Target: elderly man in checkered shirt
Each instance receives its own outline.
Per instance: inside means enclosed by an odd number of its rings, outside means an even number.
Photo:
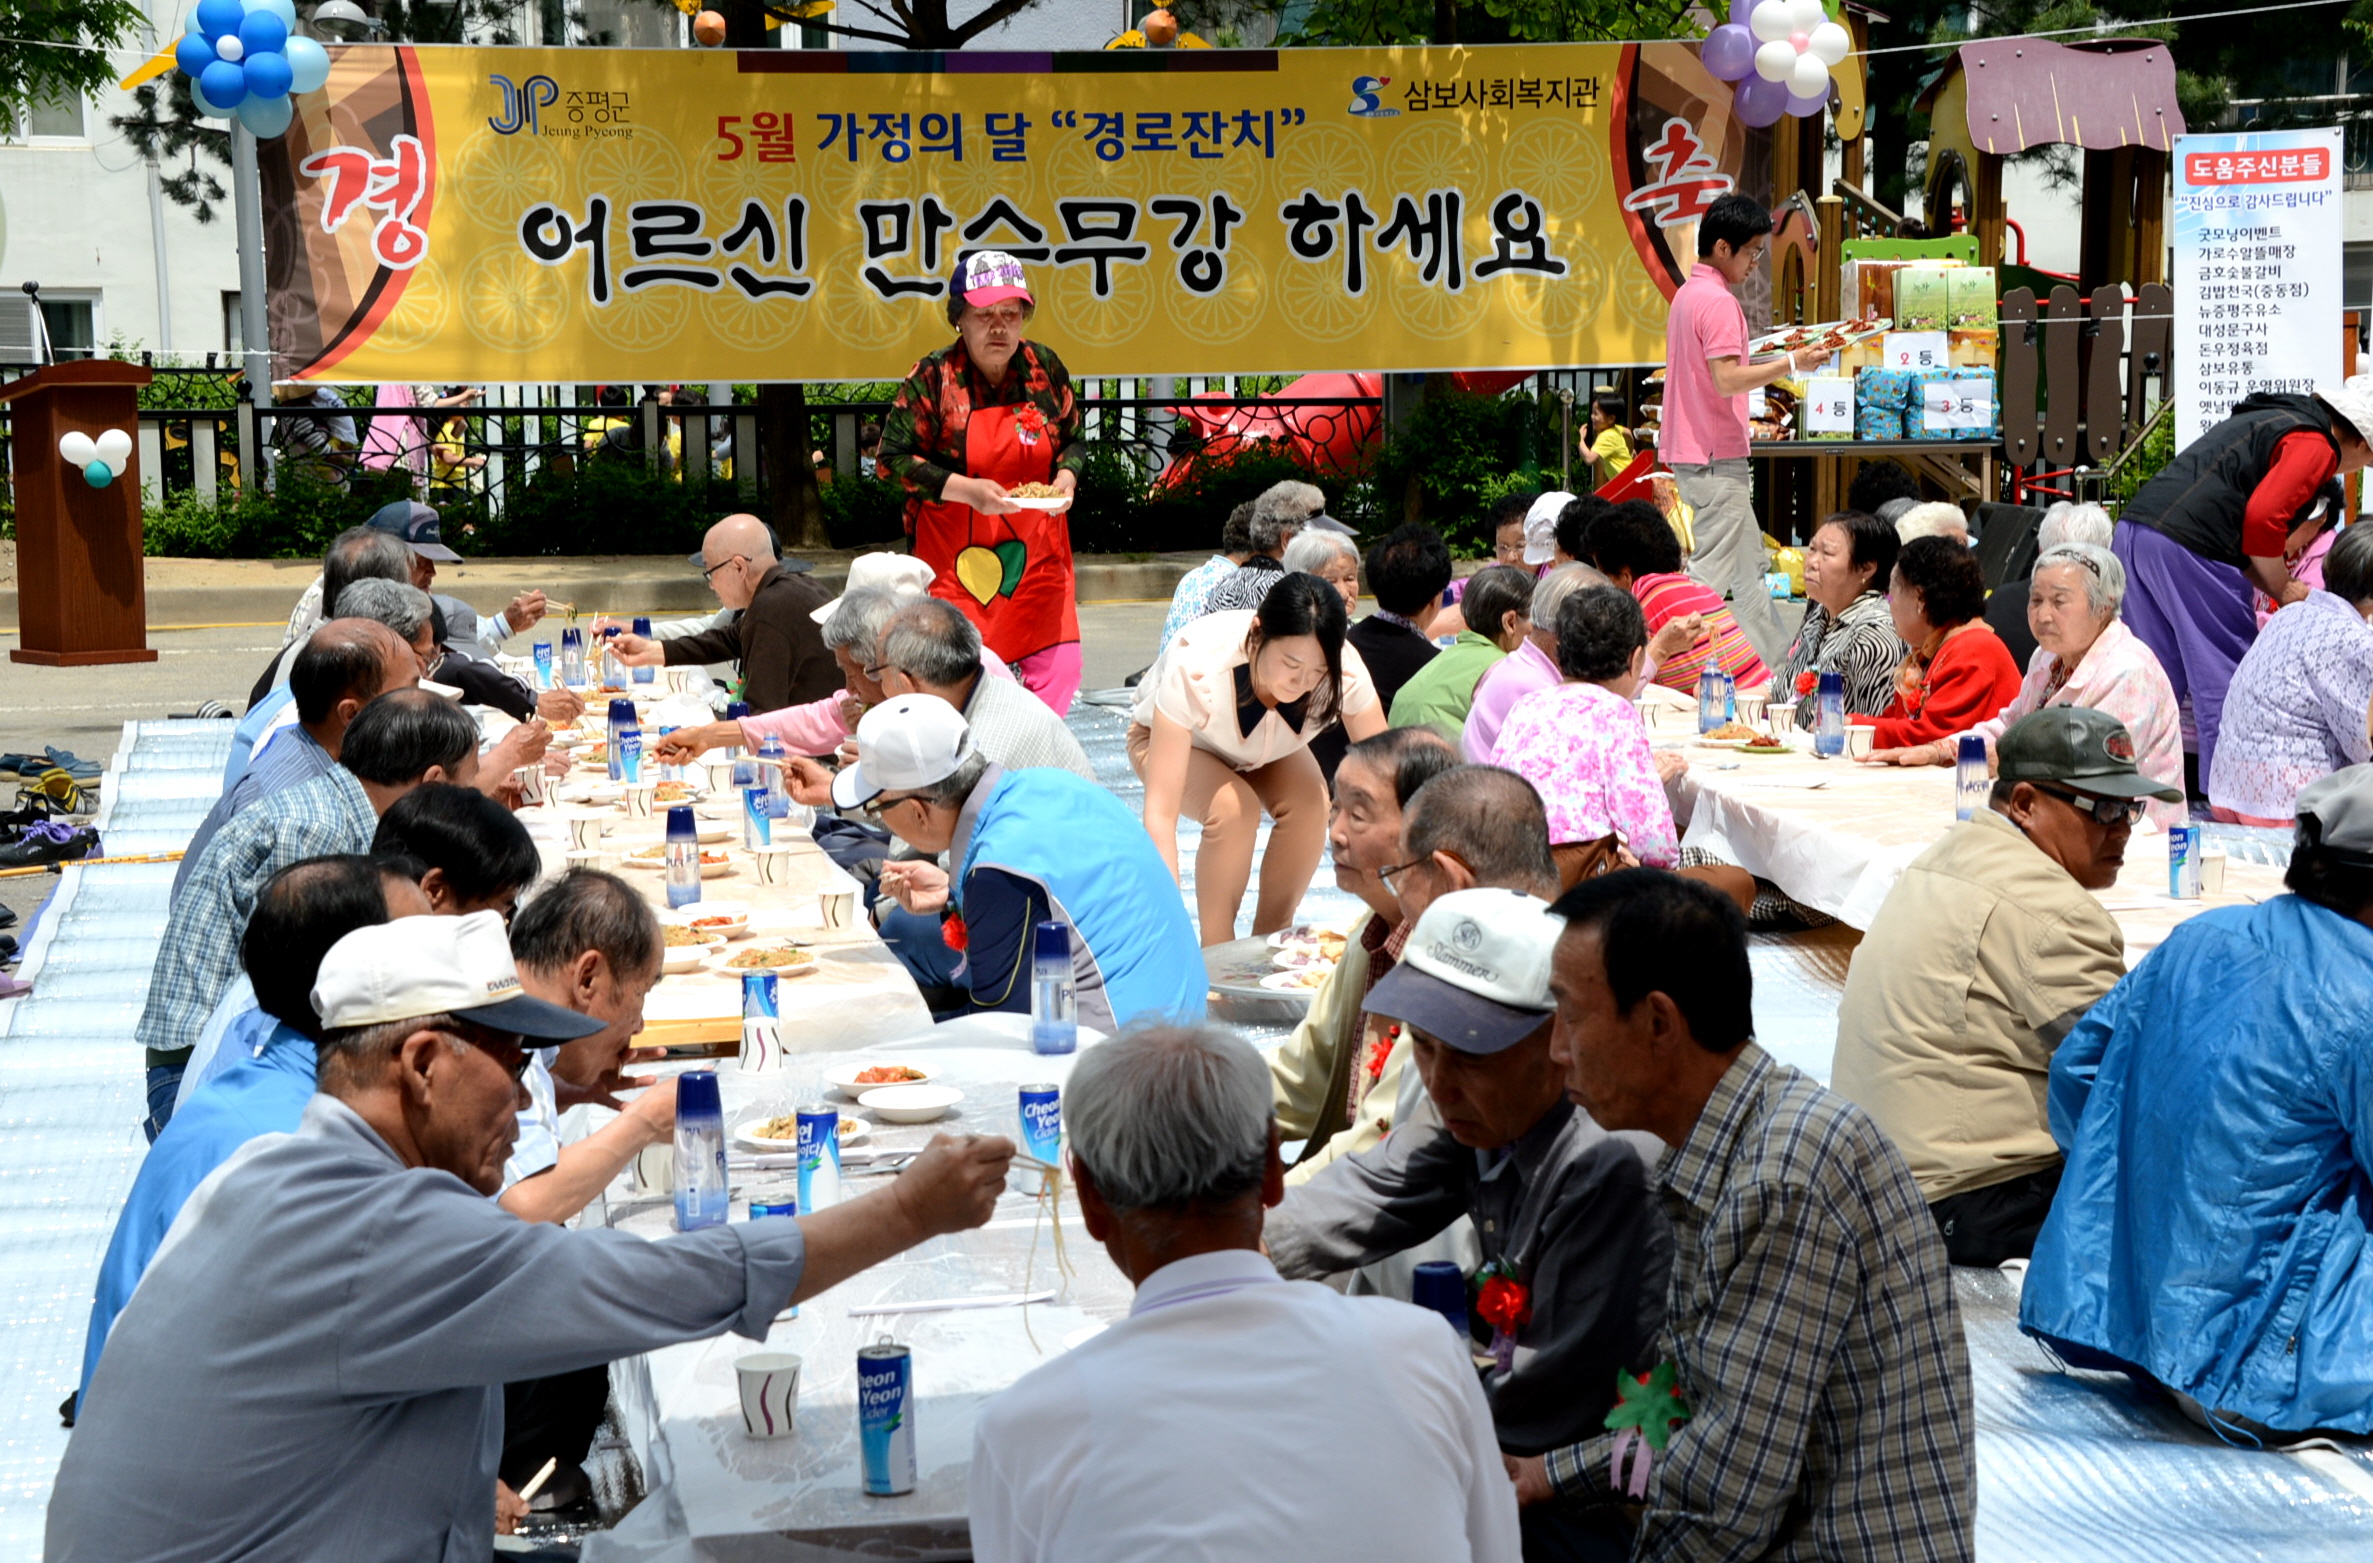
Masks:
[[[1944,1247],[1906,1162],[1865,1112],[1761,1051],[1752,1041],[1751,982],[1742,918],[1732,903],[1705,885],[1639,868],[1583,882],[1552,908],[1565,921],[1552,981],[1569,1094],[1608,1130],[1648,1129],[1670,1146],[1654,1173],[1676,1242],[1657,1372],[1626,1388],[1611,1431],[1511,1466],[1529,1530],[1592,1505],[1640,1504],[1635,1560],[1751,1559],[1790,1563],[1968,1563],[1974,1502],[1970,1371]],[[1632,1435],[1626,1419],[1671,1436],[1658,1451]]]

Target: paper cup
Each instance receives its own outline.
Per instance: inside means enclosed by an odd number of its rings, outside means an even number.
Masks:
[[[624,796],[627,814],[634,818],[650,818],[653,813],[656,782],[636,782],[625,785]]]
[[[712,796],[728,798],[738,798],[733,782],[733,778],[736,762],[730,759],[712,759],[704,762],[709,781]]]
[[[2199,863],[2201,888],[2204,895],[2217,895],[2223,892],[2228,854],[2223,848],[2203,848],[2200,854]]]
[[[601,813],[581,812],[568,818],[571,847],[577,850],[598,850],[607,822]]]
[[[528,805],[542,805],[547,797],[543,767],[540,763],[517,767],[512,776],[521,789],[523,802]]]
[[[735,1363],[746,1433],[754,1439],[771,1440],[792,1435],[802,1358],[792,1353],[762,1353],[738,1359]]]
[[[849,928],[854,923],[857,895],[855,888],[838,889],[828,888],[818,895],[823,924],[828,929],[837,930]]]
[[[1861,725],[1848,726],[1846,731],[1847,751],[1850,758],[1856,761],[1867,760],[1873,752],[1875,744],[1875,728]]]
[[[711,683],[709,675],[702,668],[686,666],[666,669],[667,684],[672,693],[695,693]]]
[[[788,874],[788,862],[791,852],[789,845],[775,844],[755,848],[750,851],[758,881],[764,885],[779,885],[786,882]]]
[[[636,1184],[645,1193],[671,1193],[673,1188],[674,1146],[672,1139],[647,1147],[639,1154],[633,1164]]]
[[[569,869],[599,870],[604,867],[607,854],[595,848],[573,848],[563,853],[564,861]]]

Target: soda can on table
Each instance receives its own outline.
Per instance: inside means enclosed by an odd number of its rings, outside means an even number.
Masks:
[[[755,785],[742,789],[743,807],[743,846],[747,851],[770,845],[772,820],[768,788],[762,785]]]
[[[742,974],[742,1021],[740,1068],[753,1072],[780,1068],[782,1059],[778,1012],[778,978],[775,972],[753,971]]]
[[[748,1208],[749,1219],[756,1220],[772,1217],[796,1218],[800,1211],[795,1200],[777,1196],[772,1200],[763,1202],[753,1199]]]
[[[816,1103],[799,1106],[796,1115],[798,1152],[797,1199],[803,1210],[813,1213],[840,1200],[839,1111],[829,1104]]]
[[[1019,1112],[1022,1154],[1051,1165],[1059,1165],[1062,1139],[1062,1127],[1059,1086],[1051,1084],[1025,1084],[1019,1088]],[[1033,1169],[1024,1169],[1024,1185],[1033,1193],[1042,1188],[1045,1175]]]
[[[864,1493],[875,1496],[903,1495],[915,1489],[917,1467],[913,1423],[912,1354],[905,1345],[883,1343],[859,1349],[857,1386]]]
[[[2168,838],[2170,897],[2178,899],[2200,899],[2202,895],[2200,860],[2201,845],[2198,827],[2189,825],[2168,826]]]

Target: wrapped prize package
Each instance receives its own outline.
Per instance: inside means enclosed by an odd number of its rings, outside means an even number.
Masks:
[[[1924,265],[1904,268],[1895,276],[1895,331],[1902,332],[1946,330],[1949,310],[1948,273],[1951,268]]]
[[[1884,440],[1905,438],[1907,410],[1912,392],[1913,375],[1905,371],[1874,368],[1858,370],[1854,379],[1854,416],[1855,438],[1859,440]]]

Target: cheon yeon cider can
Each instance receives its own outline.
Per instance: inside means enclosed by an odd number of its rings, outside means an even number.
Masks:
[[[858,1393],[864,1492],[870,1496],[893,1496],[913,1492],[916,1482],[911,1351],[905,1345],[885,1344],[862,1347],[858,1354]]]

